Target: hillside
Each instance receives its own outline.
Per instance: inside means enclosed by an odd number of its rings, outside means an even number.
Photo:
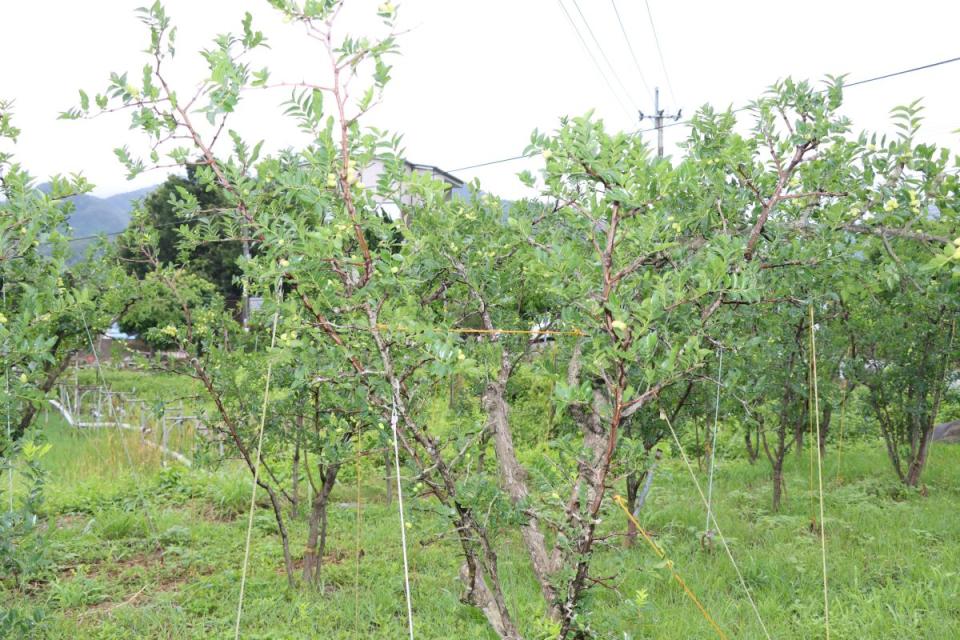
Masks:
[[[99,197],[87,194],[80,195],[70,199],[75,208],[69,217],[70,234],[74,239],[72,245],[74,258],[78,256],[101,234],[112,235],[120,233],[127,227],[135,201],[142,199],[155,189],[156,185],[105,197]],[[39,186],[42,191],[49,191],[49,182]]]
[[[134,202],[146,196],[157,187],[151,186],[132,191],[118,194],[103,198],[85,194],[72,199],[75,209],[68,220],[75,237],[83,237],[95,235],[102,233],[111,234],[117,233],[125,229],[130,219],[130,212]]]

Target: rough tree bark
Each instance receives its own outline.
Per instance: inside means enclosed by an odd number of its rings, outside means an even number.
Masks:
[[[514,506],[524,506],[530,496],[526,480],[527,473],[517,458],[509,421],[509,410],[506,398],[506,385],[512,370],[509,352],[504,345],[501,354],[499,375],[487,385],[482,397],[482,404],[487,416],[487,426],[496,456],[502,485]],[[532,567],[551,616],[559,615],[556,607],[557,593],[550,576],[558,569],[555,561],[548,552],[537,514],[533,509],[524,507],[525,522],[521,527],[521,535],[530,558]]]
[[[76,350],[68,350],[61,354],[57,353],[63,342],[63,337],[58,334],[51,348],[53,359],[44,365],[44,377],[38,389],[44,396],[51,390],[68,365]],[[38,411],[38,405],[31,402],[26,404],[24,411],[19,420],[10,433],[10,441],[14,442],[20,439],[31,425]],[[0,456],[5,452],[0,447]]]
[[[391,403],[381,408],[395,411],[398,418],[397,436],[399,443],[421,471],[421,479],[430,488],[437,499],[452,512],[451,520],[459,541],[464,560],[459,573],[464,589],[461,601],[479,609],[497,635],[504,640],[523,640],[507,606],[499,575],[497,556],[486,528],[477,519],[470,508],[457,500],[457,489],[455,477],[440,448],[430,435],[413,419],[408,410],[406,391],[400,375],[396,371],[390,346],[382,335],[378,318],[379,308],[366,303],[365,307],[370,333],[373,338],[383,366],[384,379],[390,384]],[[421,451],[430,459],[424,461]]]
[[[329,497],[335,485],[337,475],[341,466],[340,462],[326,465],[318,464],[318,470],[323,480],[313,499],[308,524],[308,531],[304,555],[303,578],[304,582],[315,586],[319,581],[321,575],[323,556],[325,549],[327,530]]]

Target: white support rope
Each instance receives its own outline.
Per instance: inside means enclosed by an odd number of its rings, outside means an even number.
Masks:
[[[140,475],[129,449],[124,432],[112,401],[108,401],[108,409],[129,465],[130,470],[134,477],[137,490],[137,498],[141,503],[145,502],[142,492],[142,482],[140,482]],[[78,305],[79,313],[95,363],[98,376],[103,387],[109,389],[109,385],[103,370],[102,364],[94,342],[90,328],[86,321],[82,304]],[[144,508],[144,514],[152,534],[158,541],[157,545],[163,546],[159,541],[159,532],[155,521],[149,509]],[[79,405],[74,409],[79,409]]]
[[[825,636],[826,640],[830,639],[827,555],[825,535],[824,502],[822,459],[820,449],[821,434],[820,429],[818,391],[816,356],[816,347],[813,304],[809,306],[812,384],[813,400],[813,411],[816,429],[816,439],[811,445],[816,451],[819,495],[820,531],[823,585]]]
[[[113,422],[83,422],[77,421],[70,411],[58,401],[53,398],[49,398],[48,401],[50,405],[57,409],[63,419],[67,422],[69,426],[79,429],[85,429],[108,428],[113,427],[120,429],[142,433],[141,428],[133,425],[117,421]],[[147,440],[141,439],[142,444],[158,450],[162,454],[173,458],[188,467],[192,467],[192,461],[182,454],[160,444]]]
[[[244,556],[235,625],[234,640],[239,640],[246,579],[248,570],[255,505],[261,460],[263,439],[272,373],[272,361],[268,350],[267,366],[262,407],[258,431],[258,441],[254,463],[254,470],[246,535]],[[279,312],[279,302],[282,295],[282,291],[278,283],[277,292],[277,305],[272,322],[270,350],[275,347]]]
[[[716,449],[718,422],[719,405],[722,382],[723,348],[720,348],[719,365],[717,383],[714,420],[708,477],[706,525],[704,531],[709,533],[712,510],[712,497],[715,462],[717,453]]]
[[[10,372],[9,362],[5,367],[5,396],[4,400],[6,417],[6,433],[8,450],[12,450],[11,431],[11,409],[10,382],[9,378]],[[11,514],[14,509],[14,473],[13,469],[12,456],[8,456],[8,496],[9,502],[8,509]],[[2,298],[4,310],[6,308],[6,282],[4,281],[2,288]],[[10,355],[8,350],[7,355]]]
[[[711,512],[711,521],[729,560],[735,571],[743,589],[767,640],[772,640],[756,604],[737,564],[713,512]],[[667,423],[674,441],[704,505],[708,504],[706,498],[687,455],[669,418],[662,409],[659,416]]]
[[[96,366],[98,376],[103,387],[109,388],[96,347],[81,304],[79,307],[80,316]],[[110,413],[114,419],[113,423],[116,428],[123,449],[132,473],[136,475],[137,471],[133,459],[126,442],[119,419],[114,412],[112,402],[109,402],[109,407]],[[149,510],[144,510],[149,520]],[[74,410],[79,410],[79,405]],[[136,485],[140,486],[139,481]]]
[[[402,488],[399,457],[397,400],[395,395],[393,402],[391,416],[391,428],[393,440],[394,456],[399,515],[404,573],[404,581],[407,612],[409,639],[414,640],[414,630],[408,560],[406,536],[405,532],[406,526],[404,514]]]

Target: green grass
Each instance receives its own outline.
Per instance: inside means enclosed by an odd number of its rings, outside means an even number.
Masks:
[[[230,638],[237,604],[250,484],[244,470],[228,466],[213,473],[163,466],[153,451],[139,451],[136,434],[125,440],[110,430],[78,433],[53,420],[48,428],[53,448],[44,461],[50,472],[47,503],[52,565],[24,591],[0,586],[0,608],[43,609],[46,616],[34,631],[35,638]],[[926,495],[899,487],[878,443],[846,447],[842,482],[837,482],[835,452],[826,457],[826,513],[832,638],[960,638],[960,520],[958,516],[960,447],[936,446],[925,477]],[[358,591],[353,476],[347,472],[335,494],[322,588],[289,591],[282,571],[280,547],[268,509],[257,508],[242,628],[244,638],[398,638],[404,635],[405,612],[397,512],[380,497],[382,469],[365,468]],[[780,514],[771,514],[768,472],[764,461],[720,460],[715,488],[718,519],[773,638],[808,639],[824,633],[819,537],[810,531],[811,500],[807,458],[789,457],[786,503]],[[618,537],[595,556],[592,574],[606,583],[589,592],[588,621],[601,637],[686,639],[716,637],[646,544],[625,549]],[[730,563],[719,546],[709,553],[699,546],[705,513],[685,468],[673,460],[664,466],[642,517],[679,572],[731,638],[764,638]],[[445,525],[428,500],[409,500],[409,540],[415,623],[418,638],[493,638],[480,614],[460,603],[457,547],[450,536],[437,540]],[[510,604],[527,638],[535,638],[545,628],[539,591],[516,536],[498,537],[502,576]],[[604,514],[605,533],[621,531],[625,521],[613,504]],[[293,553],[301,558],[306,522],[302,519],[292,523]]]
[[[117,392],[135,392],[138,397],[150,403],[161,403],[176,404],[183,401],[186,406],[197,401],[198,396],[203,390],[199,382],[185,376],[134,369],[118,369],[104,366],[102,370],[110,389]],[[81,385],[93,385],[101,382],[97,368],[85,367],[78,372],[68,371],[66,382],[72,382],[75,374]]]

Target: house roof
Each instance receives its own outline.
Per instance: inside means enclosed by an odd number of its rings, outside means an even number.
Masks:
[[[443,178],[443,179],[452,184],[454,188],[458,188],[464,186],[465,182],[452,174],[434,165],[422,164],[414,163],[406,160],[404,161],[412,170],[423,171],[428,171]]]

